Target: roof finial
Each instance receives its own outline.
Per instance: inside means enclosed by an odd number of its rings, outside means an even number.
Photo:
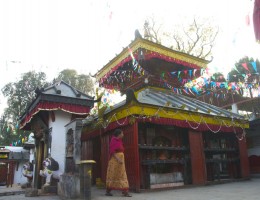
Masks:
[[[136,29],[135,32],[135,39],[139,38],[143,38],[142,37],[138,29]]]

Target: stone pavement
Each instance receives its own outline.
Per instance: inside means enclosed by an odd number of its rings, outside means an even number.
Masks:
[[[0,186],[0,197],[5,196],[13,195],[24,194],[25,191],[22,189],[21,189],[20,185],[12,185],[12,187],[10,186],[8,187],[4,186]]]
[[[260,200],[260,178],[252,178],[251,180],[247,180],[213,185],[190,187],[179,189],[168,190],[160,191],[150,191],[139,193],[132,193],[133,197],[122,197],[120,192],[113,191],[114,196],[108,197],[104,195],[105,191],[106,190],[102,189],[92,188],[92,200],[109,200],[120,199],[143,200],[204,200]],[[62,200],[57,196],[51,196],[49,195],[45,196],[31,197],[27,197],[23,194],[16,194],[18,195],[2,196],[0,194],[0,200]],[[0,187],[0,193],[4,191],[4,189]]]

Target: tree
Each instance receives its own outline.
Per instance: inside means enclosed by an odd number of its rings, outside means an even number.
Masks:
[[[154,17],[150,17],[152,18],[147,18],[144,24],[144,38],[159,44],[161,44],[160,33],[161,29],[160,31],[162,25],[161,24],[158,28],[156,23]]]
[[[76,70],[70,69],[66,69],[62,71],[61,71],[58,76],[57,78],[58,80],[62,80],[67,83],[84,93],[91,95],[95,94],[94,93],[94,82],[91,77],[90,75],[80,74],[77,73]]]
[[[181,25],[174,25],[173,29],[169,30],[163,29],[162,25],[158,26],[156,21],[155,21],[154,17],[149,17],[151,18],[147,18],[144,24],[144,38],[160,44],[162,43],[166,46],[175,50],[189,54],[200,58],[207,59],[212,55],[212,50],[213,46],[219,31],[219,28],[211,25],[209,19],[205,19],[193,18],[193,20],[187,24],[184,23],[184,20],[179,20],[182,22]]]
[[[38,88],[44,88],[50,85],[46,80],[46,74],[43,72],[39,72],[32,71],[22,74],[21,79],[16,82],[11,82],[5,85],[1,90],[3,94],[7,99],[7,106],[2,117],[0,121],[0,144],[8,145],[18,141],[21,141],[23,137],[27,136],[28,138],[29,133],[19,130],[18,123],[19,125],[19,117],[25,112],[28,105],[34,100],[35,96],[35,90]],[[92,80],[90,75],[79,74],[74,70],[67,69],[60,72],[57,78],[58,80],[62,80],[71,85],[77,89],[85,93],[94,94],[94,83]]]
[[[254,82],[258,83],[259,81],[260,63],[258,59],[255,60],[246,56],[246,57],[241,58],[238,62],[235,63],[235,67],[228,73],[229,81],[230,82],[247,82],[251,83]],[[253,64],[255,64],[256,69],[255,70]]]
[[[35,71],[32,71],[22,74],[21,79],[16,82],[11,82],[5,85],[1,90],[3,94],[7,99],[7,107],[4,111],[1,121],[0,128],[1,132],[0,143],[8,145],[14,142],[14,137],[18,141],[22,139],[27,134],[23,131],[19,130],[18,124],[19,122],[19,118],[25,111],[28,105],[32,102],[35,97],[35,92],[34,92],[37,87],[42,87],[47,84],[46,77],[45,73],[41,72],[36,73]]]
[[[44,72],[40,72],[36,73],[35,71],[29,71],[29,72],[22,74],[21,79],[17,82],[11,82],[7,84],[2,88],[2,92],[5,97],[7,97],[8,112],[11,117],[13,120],[18,116],[19,116],[24,112],[26,108],[31,102],[34,98],[35,96],[35,92],[34,92],[37,87],[42,87],[47,84],[46,79],[46,75]]]
[[[226,82],[225,75],[224,77],[223,73],[219,72],[217,72],[213,74],[210,78],[212,81],[219,82]]]
[[[18,123],[16,124],[12,122],[9,120],[7,119],[11,116],[8,116],[8,112],[5,112],[2,116],[0,120],[0,145],[8,146],[10,145],[17,146],[21,146],[24,139],[22,138],[28,138],[29,134],[29,132],[28,131],[24,131],[19,129]]]

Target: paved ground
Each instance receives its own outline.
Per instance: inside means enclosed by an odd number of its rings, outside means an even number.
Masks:
[[[114,191],[114,197],[108,197],[104,195],[105,191],[100,189],[92,188],[92,200],[107,200],[120,199],[143,200],[204,200],[260,200],[260,178],[252,178],[251,180],[247,180],[243,181],[221,184],[188,188],[169,190],[138,193],[132,193],[133,197],[131,198],[126,197],[122,197],[120,193]],[[0,200],[60,200],[59,196],[45,196],[31,197],[27,197],[23,194],[19,194],[21,195],[0,196]],[[0,192],[4,190],[0,188]]]

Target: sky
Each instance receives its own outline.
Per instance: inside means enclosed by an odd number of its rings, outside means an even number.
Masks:
[[[22,74],[32,70],[45,72],[49,81],[59,74],[57,73],[65,69],[75,69],[79,73],[94,74],[106,64],[134,39],[134,33],[135,29],[141,29],[146,18],[153,15],[157,19],[162,21],[165,26],[170,25],[179,20],[181,16],[193,16],[212,17],[212,22],[220,27],[220,31],[213,54],[214,59],[210,66],[218,71],[222,71],[232,67],[237,60],[245,55],[251,57],[258,58],[260,55],[260,49],[259,44],[255,44],[252,24],[253,0],[220,0],[216,1],[202,0],[160,0],[159,2],[147,0],[134,0],[130,1],[120,0],[0,0],[0,89],[6,84],[18,80]],[[0,98],[0,116],[5,106],[6,102],[1,93]],[[249,16],[250,22],[250,26],[246,25],[246,16]]]

